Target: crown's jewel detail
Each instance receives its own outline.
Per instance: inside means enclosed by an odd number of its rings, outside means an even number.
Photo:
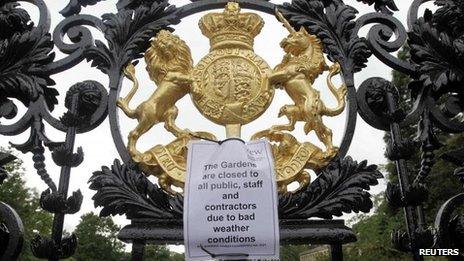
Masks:
[[[235,48],[235,47],[253,50],[254,39],[261,31],[264,25],[264,21],[259,15],[252,13],[240,13],[241,9],[238,3],[230,2],[226,5],[224,12],[220,13],[210,13],[201,18],[199,22],[199,26],[203,34],[210,39],[211,50],[226,48]]]

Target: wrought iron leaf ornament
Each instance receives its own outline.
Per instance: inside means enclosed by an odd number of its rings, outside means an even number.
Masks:
[[[52,239],[47,237],[43,239],[40,235],[36,235],[34,239],[32,239],[31,244],[31,249],[35,257],[43,259],[65,259],[71,257],[74,253],[76,249],[78,240],[75,234],[72,234],[63,238],[59,247]]]
[[[436,0],[435,4],[440,7],[433,16],[433,21],[437,24],[438,30],[446,32],[454,37],[460,36],[464,30],[464,2],[460,1],[444,0]]]
[[[308,28],[310,33],[317,35],[322,41],[324,45],[324,49],[331,61],[338,61],[344,69],[353,73],[359,71],[366,66],[365,64],[371,53],[367,46],[364,38],[359,38],[354,30],[356,23],[352,20],[356,18],[357,10],[350,6],[346,5],[339,1],[330,1],[312,0],[308,1],[298,0],[294,0],[290,3],[284,3],[282,12],[287,19],[293,24],[299,27],[304,26]]]
[[[280,196],[279,201],[279,211],[282,218],[292,219],[318,217],[330,219],[334,216],[341,216],[343,212],[347,213],[354,212],[368,212],[373,205],[368,192],[370,186],[377,185],[379,179],[383,177],[375,165],[367,165],[366,161],[359,163],[348,157],[342,160],[338,159],[322,171],[318,178],[304,190],[296,194],[287,193]],[[97,191],[93,198],[95,205],[102,207],[101,216],[124,214],[130,219],[151,218],[174,219],[182,217],[183,209],[183,196],[179,194],[173,196],[169,195],[156,185],[151,182],[132,165],[121,164],[119,160],[115,160],[111,168],[103,166],[101,171],[96,171],[89,181],[91,189]]]
[[[376,11],[388,14],[393,14],[393,11],[397,11],[399,10],[394,0],[356,0],[359,2],[365,3],[369,5],[373,5],[374,3],[374,7]]]
[[[16,33],[22,33],[31,30],[34,24],[30,21],[30,17],[26,10],[21,8],[17,8],[20,4],[16,2],[5,2],[0,8],[0,39],[7,39],[12,37]]]
[[[144,175],[130,167],[115,160],[111,168],[103,167],[101,171],[95,171],[89,181],[91,189],[97,191],[93,198],[95,206],[103,206],[100,216],[106,216],[120,214],[126,214],[127,218],[168,218],[181,217],[183,213],[177,213],[172,210],[170,203],[170,196],[157,186],[149,181]]]
[[[66,199],[64,196],[58,193],[53,193],[48,189],[43,191],[41,195],[40,202],[41,207],[46,210],[52,213],[61,213],[72,214],[77,213],[80,209],[83,200],[83,196],[80,190],[73,192],[72,196]]]
[[[58,103],[56,97],[58,94],[56,89],[47,87],[56,83],[47,75],[41,74],[41,66],[45,65],[53,61],[55,53],[51,53],[53,47],[53,43],[49,34],[43,34],[40,29],[34,29],[21,34],[14,34],[11,38],[0,40],[0,97],[0,101],[11,103],[5,97],[15,98],[21,101],[25,106],[29,106],[29,102],[37,100],[40,95],[44,97],[49,109],[53,111],[54,105]]]
[[[76,153],[72,153],[72,150],[64,143],[59,146],[53,149],[52,156],[53,159],[55,163],[59,166],[65,166],[76,167],[82,163],[84,159],[84,154],[82,148],[83,147],[78,147]]]
[[[411,47],[411,59],[417,67],[420,77],[418,80],[427,88],[431,88],[436,98],[443,93],[456,91],[459,92],[461,88],[460,84],[464,79],[464,71],[462,67],[464,63],[464,42],[461,37],[457,38],[450,34],[444,31],[439,31],[437,27],[439,24],[434,23],[434,17],[430,11],[426,11],[424,17],[418,19],[413,27],[413,31],[409,35],[409,44]]]
[[[377,180],[384,177],[377,169],[377,165],[367,165],[367,161],[363,161],[359,164],[348,157],[336,160],[321,172],[317,179],[308,185],[307,189],[297,194],[289,194],[283,195],[280,201],[280,214],[290,218],[302,218],[317,217],[329,219],[333,216],[341,216],[343,212],[347,213],[354,212],[369,212],[373,205],[369,194],[366,190],[371,186],[379,184]]]
[[[127,9],[135,9],[140,6],[149,6],[154,2],[159,2],[157,3],[165,2],[165,0],[118,0],[117,4],[116,5],[118,9],[118,10]]]
[[[84,7],[97,4],[99,2],[104,1],[106,0],[69,0],[69,2],[66,7],[62,10],[60,12],[63,16],[67,17],[78,14],[81,12],[82,7]],[[159,2],[165,1],[163,0],[118,0],[117,4],[116,5],[118,10],[129,9],[135,9],[139,6],[144,5],[148,6],[152,4],[154,1]]]
[[[126,9],[122,9],[116,14],[106,14],[101,17],[105,26],[105,37],[110,45],[107,47],[100,41],[95,42],[96,46],[87,51],[88,59],[93,60],[92,66],[96,66],[106,73],[111,68],[120,68],[132,60],[142,57],[142,52],[148,48],[149,40],[156,32],[173,24],[176,24],[181,21],[174,15],[176,8],[172,6],[166,1],[155,1],[149,6],[141,5],[134,10]]]

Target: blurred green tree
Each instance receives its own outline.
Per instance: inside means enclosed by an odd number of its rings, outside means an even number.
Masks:
[[[114,223],[110,217],[100,217],[92,213],[88,213],[81,216],[81,219],[74,232],[77,236],[78,240],[78,246],[75,254],[73,258],[80,261],[103,260],[112,261],[123,260],[125,256],[125,247],[123,243],[117,239],[117,234],[121,228]]]

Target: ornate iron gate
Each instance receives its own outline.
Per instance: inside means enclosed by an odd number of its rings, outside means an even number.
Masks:
[[[392,239],[395,248],[412,253],[415,260],[423,260],[417,251],[421,248],[462,248],[457,239],[462,240],[461,218],[452,221],[454,209],[463,203],[464,194],[457,195],[446,202],[437,214],[433,228],[426,224],[422,207],[427,198],[426,178],[434,162],[434,151],[439,147],[434,134],[436,129],[451,133],[464,132],[464,124],[458,119],[463,110],[464,54],[464,5],[462,1],[435,0],[438,10],[418,17],[419,7],[428,0],[413,0],[409,11],[407,28],[392,16],[397,9],[393,0],[369,0],[361,2],[374,6],[376,12],[356,16],[357,10],[341,0],[294,0],[279,6],[265,0],[236,0],[241,7],[274,15],[278,9],[294,28],[304,28],[322,41],[323,49],[329,60],[340,64],[344,83],[347,87],[348,117],[345,133],[337,156],[325,167],[319,171],[317,179],[297,192],[280,194],[279,205],[282,244],[330,244],[333,260],[341,260],[341,245],[357,240],[355,234],[340,220],[331,220],[345,212],[369,212],[373,205],[367,190],[382,177],[376,166],[356,162],[346,155],[351,143],[358,113],[374,128],[390,132],[391,141],[387,149],[388,158],[395,162],[399,176],[399,184],[388,184],[386,193],[390,203],[403,207],[407,231],[395,232]],[[51,32],[48,9],[44,0],[27,0],[40,10],[40,18],[37,26],[31,23],[29,15],[16,1],[4,0],[0,2],[0,117],[18,120],[12,124],[0,124],[0,134],[13,137],[30,129],[30,138],[23,144],[12,145],[23,153],[31,152],[37,173],[49,188],[42,193],[40,204],[44,210],[54,214],[52,235],[38,235],[31,246],[36,257],[52,260],[73,256],[78,240],[75,235],[63,237],[63,217],[79,211],[83,195],[78,191],[68,194],[71,170],[84,161],[82,148],[74,148],[75,135],[91,131],[108,117],[114,142],[122,162],[116,159],[112,165],[94,173],[90,180],[90,187],[97,192],[93,198],[95,205],[103,207],[101,216],[124,214],[133,222],[120,232],[119,239],[133,244],[133,260],[142,260],[144,244],[182,243],[182,220],[183,198],[181,194],[168,193],[147,179],[133,161],[122,139],[117,118],[117,102],[126,65],[141,57],[149,45],[150,39],[160,31],[178,23],[185,17],[202,11],[224,8],[228,0],[193,0],[185,6],[177,7],[165,0],[118,0],[118,13],[105,15],[100,18],[80,14],[82,6],[98,4],[99,0],[71,0],[61,14],[65,17]],[[54,83],[50,76],[68,70],[85,59],[109,77],[109,87],[94,81],[85,81],[74,84],[67,92],[64,104],[68,110],[59,120],[49,114],[58,102]],[[415,104],[410,112],[399,108],[400,96],[397,89],[389,80],[373,77],[358,85],[354,82],[354,74],[362,70],[371,54],[393,69],[406,74],[414,80],[409,86]],[[4,260],[15,259],[22,247],[22,219],[7,205],[1,202],[0,213],[5,223],[0,230],[0,254]],[[418,123],[422,153],[421,169],[416,173],[409,173],[404,163],[411,154],[409,142],[401,137],[400,128]],[[48,175],[44,162],[44,149],[51,150],[53,161],[62,168],[58,184]],[[445,157],[458,166],[454,174],[463,183],[464,153],[462,149],[448,152]],[[46,136],[44,122],[67,134],[64,142],[56,142]],[[407,43],[411,47],[410,58],[403,62],[391,54]],[[83,25],[94,27],[103,32],[107,43],[94,39],[89,29]],[[68,56],[56,61],[52,51],[55,46]],[[373,23],[366,38],[358,36],[359,29]],[[13,99],[27,107],[27,111],[19,116]],[[4,165],[14,158],[1,154],[0,164]],[[65,43],[63,39],[66,34],[73,43]],[[324,220],[307,220],[312,217],[320,217]],[[0,181],[6,177],[2,169]]]

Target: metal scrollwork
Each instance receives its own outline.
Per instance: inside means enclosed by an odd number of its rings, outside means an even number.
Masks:
[[[2,59],[0,75],[0,117],[14,120],[17,113],[17,108],[12,99],[22,102],[27,109],[25,113],[15,123],[7,125],[0,124],[0,134],[5,135],[16,135],[30,129],[29,139],[21,144],[12,144],[13,147],[24,153],[31,152],[37,173],[49,188],[41,194],[40,204],[43,209],[55,214],[51,237],[45,237],[38,235],[32,246],[33,252],[39,258],[63,258],[71,256],[76,248],[76,238],[73,243],[66,238],[62,238],[64,215],[76,213],[80,208],[82,201],[82,194],[77,190],[71,197],[67,197],[71,168],[78,166],[83,160],[83,153],[81,148],[77,148],[77,153],[73,152],[74,143],[76,134],[92,130],[96,127],[106,118],[108,94],[102,85],[96,82],[88,81],[76,84],[69,89],[65,103],[68,110],[61,119],[54,118],[50,113],[58,103],[58,92],[52,86],[56,83],[49,77],[54,74],[71,68],[85,57],[82,50],[88,47],[92,39],[90,32],[86,31],[81,27],[71,27],[69,37],[77,43],[81,36],[87,39],[80,44],[60,45],[57,36],[53,39],[48,31],[50,26],[48,11],[44,1],[29,1],[38,7],[40,14],[39,22],[36,27],[30,20],[29,14],[15,2],[3,2],[1,6],[2,10],[0,22],[0,42],[0,55]],[[60,183],[56,184],[49,175],[45,165],[45,151],[47,147],[52,153],[52,158],[57,165],[61,167]],[[52,141],[46,136],[44,121],[48,122],[53,127],[66,133],[66,142],[61,142]],[[75,53],[56,62],[52,50],[54,46],[61,47],[65,53]],[[53,243],[54,248],[44,247]]]
[[[418,248],[445,247],[462,248],[459,243],[452,245],[452,241],[458,242],[462,241],[461,224],[461,215],[452,216],[453,209],[462,204],[462,195],[457,195],[444,204],[437,214],[434,231],[427,227],[422,206],[428,200],[427,178],[435,161],[434,151],[442,146],[436,136],[437,130],[452,133],[460,133],[464,130],[462,121],[459,116],[463,111],[461,86],[464,79],[462,68],[462,36],[464,31],[462,26],[464,7],[460,2],[448,1],[434,1],[438,8],[435,13],[427,9],[423,17],[418,17],[418,8],[429,0],[416,0],[411,5],[408,17],[408,44],[411,49],[406,68],[402,65],[407,64],[399,60],[389,63],[383,60],[383,62],[395,69],[405,73],[413,79],[409,87],[414,104],[410,113],[397,109],[400,98],[393,85],[384,79],[373,78],[364,82],[358,90],[359,113],[368,123],[376,128],[391,132],[391,142],[387,149],[387,156],[396,163],[399,176],[399,184],[388,183],[386,194],[389,203],[398,207],[404,207],[407,232],[395,231],[392,235],[393,245],[401,251],[411,252],[416,260],[422,260],[418,253]],[[407,151],[407,147],[413,147],[403,141],[399,131],[401,126],[406,126],[418,123],[418,140],[421,144],[421,158],[420,167],[413,181],[409,182],[409,172],[405,166],[405,161],[412,153]],[[445,158],[459,165],[454,174],[461,180],[462,148],[445,154]],[[387,54],[395,49],[379,48],[371,44],[371,48],[382,54]],[[370,15],[362,17],[358,20],[365,24]],[[406,35],[401,31],[402,41]],[[398,115],[393,118],[388,115]]]
[[[356,20],[356,27],[354,31],[357,33],[360,28],[368,24],[375,23],[370,29],[367,36],[367,41],[369,45],[369,48],[377,58],[390,67],[401,72],[411,75],[415,74],[415,68],[407,61],[400,60],[389,53],[399,50],[406,42],[407,38],[406,30],[402,24],[398,20],[391,16],[383,13],[369,13],[371,14],[366,14],[360,17]],[[389,41],[394,33],[397,37],[394,41]]]
[[[439,147],[437,132],[460,133],[464,132],[462,84],[464,80],[464,5],[461,1],[435,0],[437,11],[427,10],[423,16],[419,15],[420,6],[432,0],[413,0],[409,11],[407,27],[392,16],[398,9],[394,0],[356,0],[374,6],[375,12],[357,16],[357,10],[340,0],[293,0],[278,6],[267,0],[241,0],[233,1],[191,0],[189,4],[177,7],[167,0],[117,0],[117,14],[104,14],[101,18],[79,13],[87,6],[98,5],[101,0],[69,0],[67,6],[60,12],[64,18],[50,33],[50,15],[44,0],[27,0],[39,9],[38,23],[34,25],[29,15],[16,1],[3,1],[0,5],[0,117],[10,120],[8,124],[0,123],[0,135],[14,136],[30,130],[28,141],[12,146],[24,153],[31,153],[35,170],[49,188],[41,194],[40,206],[55,215],[52,236],[38,235],[32,243],[33,253],[40,258],[58,259],[73,256],[77,243],[76,236],[62,237],[64,216],[79,211],[83,196],[78,190],[68,195],[68,187],[72,169],[85,161],[82,147],[74,148],[76,135],[93,130],[108,116],[115,145],[123,162],[116,160],[111,168],[105,167],[93,174],[89,186],[97,192],[93,198],[97,206],[103,207],[101,216],[124,214],[136,224],[146,220],[160,220],[174,225],[182,218],[183,196],[170,188],[172,184],[182,188],[185,169],[185,154],[189,140],[201,138],[215,140],[212,134],[181,129],[174,124],[178,111],[174,103],[183,96],[189,94],[197,108],[209,119],[226,127],[228,134],[238,135],[241,126],[262,114],[272,101],[275,87],[283,88],[295,103],[281,107],[280,115],[288,118],[289,124],[274,126],[256,134],[254,138],[266,137],[272,141],[277,171],[283,178],[279,179],[279,211],[282,219],[332,218],[346,212],[368,212],[372,207],[370,195],[366,190],[382,177],[376,166],[357,162],[346,156],[352,140],[358,113],[372,127],[391,133],[386,156],[397,165],[399,182],[387,184],[386,196],[389,203],[405,209],[406,231],[395,231],[392,235],[394,246],[403,251],[410,251],[419,261],[418,248],[462,248],[462,215],[452,215],[456,206],[462,205],[462,194],[458,195],[444,204],[436,217],[435,231],[427,226],[422,207],[428,198],[427,180]],[[291,35],[281,44],[286,54],[281,64],[272,70],[253,50],[253,39],[260,31],[263,24],[258,14],[240,12],[241,7],[272,14],[285,25]],[[170,27],[190,15],[200,12],[225,7],[225,12],[208,14],[200,21],[202,31],[211,41],[211,52],[195,67],[189,53],[183,57],[180,49],[188,49]],[[388,66],[411,77],[412,81],[408,86],[414,106],[406,111],[400,105],[402,97],[391,82],[377,77],[369,78],[356,88],[353,75],[364,68],[372,54]],[[170,106],[152,110],[132,109],[128,104],[138,85],[134,67],[137,59],[144,58],[149,62],[148,72],[157,86],[155,98],[170,102]],[[69,70],[85,59],[109,77],[109,86],[84,80],[69,87],[62,103],[51,76]],[[0,254],[13,258],[18,254],[22,235],[20,221],[6,205],[0,205],[0,214],[9,216],[6,223],[10,233],[0,226],[0,238],[10,237],[8,246],[0,245]],[[137,139],[153,125],[161,122],[177,137],[173,142],[165,146],[158,145],[146,152],[138,152],[135,146]],[[412,142],[402,138],[401,129],[416,123],[418,127],[417,141],[421,144],[421,167],[414,173],[406,168],[405,161],[411,158]],[[347,104],[347,124],[341,145],[332,143],[330,130],[324,126],[321,116],[338,115]],[[330,72],[326,83],[338,102],[337,109],[326,108],[312,85],[316,77],[325,70]],[[304,132],[315,130],[326,151],[308,142],[300,143],[289,133],[298,121],[305,122]],[[117,115],[120,107],[128,117],[139,120],[139,126],[130,135],[128,150],[122,138]],[[454,175],[464,181],[462,150],[454,150],[442,156],[458,165]],[[61,168],[60,179],[56,184],[45,166],[46,149],[50,150],[54,163]],[[45,122],[66,134],[65,142],[54,141],[47,136]],[[126,78],[133,82],[134,88],[126,98],[119,98],[122,81]],[[407,60],[398,59],[392,54],[406,44],[411,48]],[[58,104],[63,104],[68,110],[60,119],[50,114]],[[88,26],[98,29],[104,36],[105,41],[95,40]],[[287,185],[295,180],[300,184],[298,190],[286,193]],[[344,82],[340,87],[335,87],[331,78],[339,74]],[[360,28],[373,24],[366,37],[359,37]],[[160,186],[152,183],[144,174],[158,175]],[[67,56],[57,61],[53,52],[55,47]],[[319,177],[312,182],[306,169],[314,169]],[[181,59],[180,63],[160,62],[162,56],[171,62],[173,55]],[[149,99],[142,107],[161,104]],[[17,101],[27,108],[20,116]],[[325,64],[325,55],[332,62],[332,66]],[[228,23],[217,26],[216,22],[222,20]],[[6,174],[0,170],[0,181]],[[307,44],[312,48],[299,49]],[[210,88],[219,84],[222,88]]]

